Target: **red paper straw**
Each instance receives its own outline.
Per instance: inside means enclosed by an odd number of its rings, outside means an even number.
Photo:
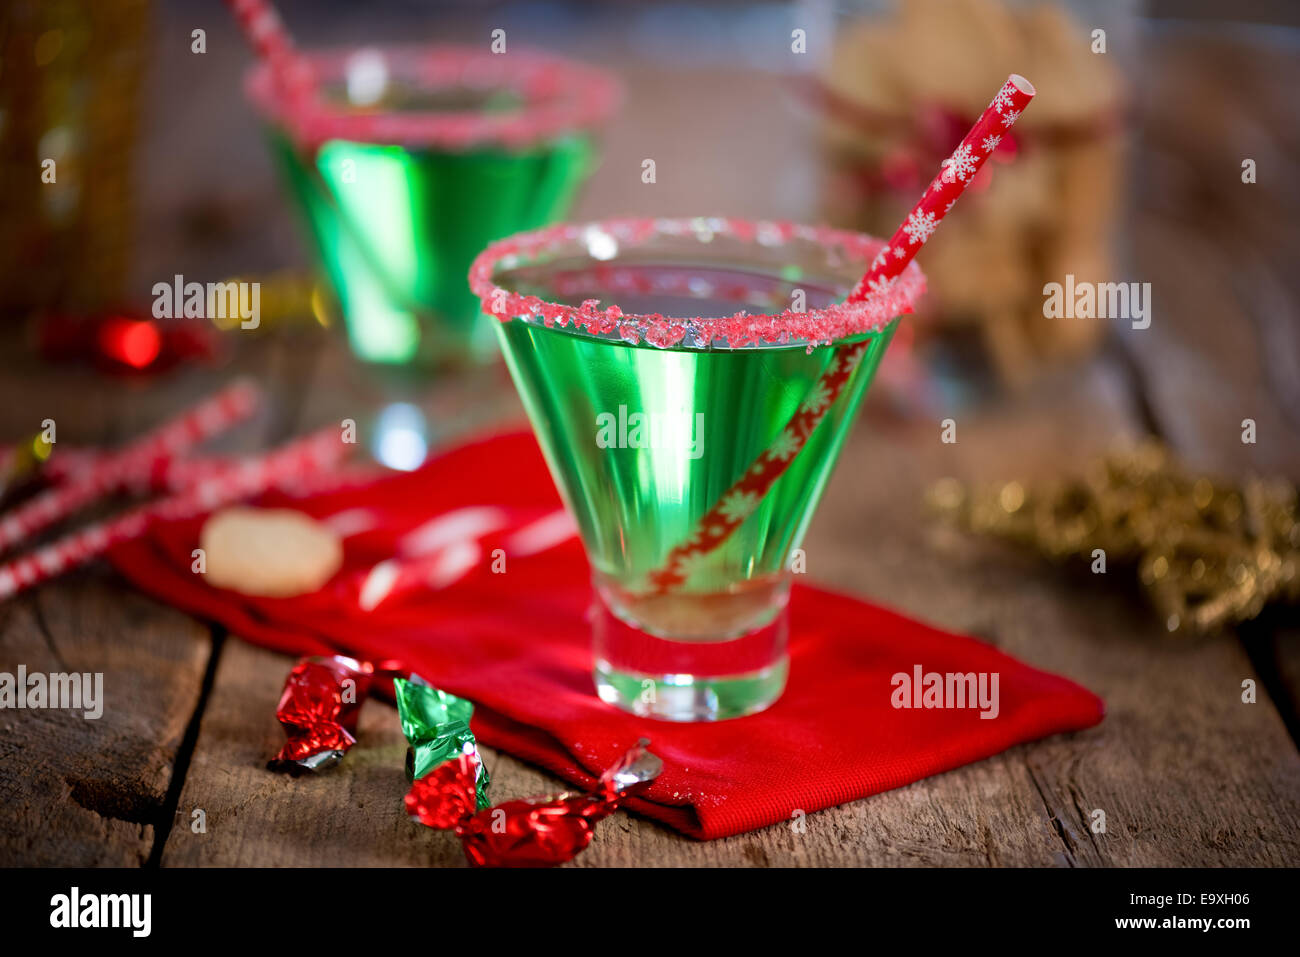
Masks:
[[[939,172],[849,297],[851,301],[865,299],[873,292],[887,288],[911,261],[968,186],[996,148],[1000,139],[1017,120],[1036,92],[1032,84],[1021,75],[1012,74],[950,157],[942,163]]]
[[[94,464],[106,459],[111,453],[92,448],[62,448],[57,456],[52,456],[43,470],[43,477],[54,483],[59,483],[73,479],[88,469]]]
[[[1023,76],[1012,74],[951,156],[944,161],[939,172],[848,298],[855,302],[888,289],[928,239],[998,145],[998,140],[1015,122],[1037,91]],[[744,510],[730,507],[734,502],[761,499],[785,471],[832,406],[870,344],[865,342],[848,347],[813,386],[813,394],[828,396],[813,409],[803,405],[781,433],[781,442],[764,451],[696,524],[694,534],[670,552],[664,564],[648,577],[656,591],[662,592],[683,583],[688,575],[682,563],[691,556],[710,552],[723,543],[746,518]]]
[[[273,5],[265,0],[225,0],[231,10],[242,31],[258,57],[274,64],[284,65],[292,61],[297,55],[293,41]]]
[[[120,490],[140,494],[147,493],[180,492],[202,481],[217,477],[231,470],[245,466],[250,459],[246,457],[218,456],[187,456],[160,460],[143,478],[124,485]],[[279,485],[278,489],[286,494],[297,496],[356,489],[370,484],[390,472],[374,462],[349,469],[334,470],[327,474],[305,474],[299,482]],[[66,481],[108,454],[89,449],[64,449],[59,454],[60,468],[44,468],[43,475],[55,482]]]
[[[267,63],[280,91],[299,110],[309,115],[315,98],[315,87],[309,63],[298,52],[292,38],[272,3],[267,0],[225,0],[257,57]]]
[[[119,451],[107,455],[64,483],[41,493],[0,519],[0,554],[36,532],[59,521],[93,501],[138,481],[147,481],[160,460],[170,459],[247,417],[260,401],[260,392],[251,382],[241,380]]]
[[[270,488],[331,467],[341,461],[352,447],[342,442],[338,427],[331,426],[265,455],[253,458],[205,479],[178,495],[138,507],[105,522],[91,525],[0,567],[0,601],[38,583],[51,579],[100,555],[116,544],[137,538],[155,522],[191,518],[232,502],[259,494]]]

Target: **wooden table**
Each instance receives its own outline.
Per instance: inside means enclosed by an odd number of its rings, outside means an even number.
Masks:
[[[895,418],[881,402],[868,403],[805,544],[812,578],[986,640],[1031,664],[1068,675],[1104,696],[1109,714],[1098,728],[1022,746],[973,765],[808,817],[803,834],[782,826],[703,844],[622,812],[605,824],[576,866],[758,865],[1295,865],[1300,863],[1300,626],[1283,611],[1216,639],[1169,638],[1136,589],[1118,575],[1082,576],[1008,547],[962,535],[923,515],[921,493],[942,475],[974,480],[1061,475],[1123,440],[1154,432],[1196,464],[1230,476],[1261,469],[1300,479],[1297,237],[1295,58],[1219,37],[1159,36],[1150,46],[1137,152],[1132,277],[1155,285],[1152,329],[1118,334],[1096,362],[1056,373],[1024,393],[960,411],[958,443],[942,444],[938,421]],[[62,711],[0,711],[0,865],[452,865],[462,858],[448,835],[412,827],[400,811],[405,746],[388,705],[366,709],[359,746],[336,771],[295,780],[263,770],[282,738],[272,712],[290,661],[130,591],[106,567],[94,567],[0,605],[0,671],[104,671],[109,703],[96,723]],[[157,86],[150,137],[141,274],[207,277],[292,260],[292,225],[239,109],[198,110],[230,95],[240,59],[201,71],[175,50],[160,54],[171,83]],[[239,370],[256,375],[277,395],[272,408],[227,445],[251,449],[345,416],[362,417],[383,399],[332,342],[266,339],[243,347],[233,365],[131,387],[36,365],[10,340],[0,360],[0,434],[10,439],[54,417],[61,443],[114,443],[136,434]],[[674,134],[695,108],[729,117],[730,127],[699,133],[762,140],[764,125],[727,106],[776,92],[777,79],[692,72],[669,76],[633,66],[630,110],[610,133],[607,159],[576,215],[713,211],[798,215],[780,202],[802,203],[796,175],[781,199],[757,198],[711,150]],[[469,382],[440,382],[420,394],[425,407],[448,420],[475,407],[491,418],[518,418],[513,391],[499,372]],[[486,752],[501,796],[553,791],[560,782],[512,757]],[[744,182],[780,182],[798,162],[782,144],[755,154]],[[642,155],[657,155],[664,190],[628,196]],[[1224,131],[1209,137],[1189,124],[1190,104],[1213,102]],[[1240,184],[1240,153],[1258,159],[1260,183]],[[211,156],[193,142],[192,135],[241,145]],[[1259,443],[1241,444],[1240,419],[1256,419]],[[1258,703],[1241,702],[1242,679],[1260,682]],[[211,22],[209,50],[235,39]],[[1106,811],[1105,834],[1089,830],[1093,809]],[[204,811],[206,832],[193,831],[195,809]]]

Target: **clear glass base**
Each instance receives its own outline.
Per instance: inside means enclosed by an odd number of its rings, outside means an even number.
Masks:
[[[788,671],[786,611],[782,609],[770,624],[730,640],[676,640],[653,635],[619,619],[598,600],[592,614],[595,651],[594,680],[601,700],[639,716],[679,722],[716,721],[758,713],[773,704],[784,691]]]
[[[765,710],[779,698],[785,686],[789,660],[783,656],[775,665],[756,673],[726,677],[679,674],[653,676],[617,670],[607,662],[598,660],[593,674],[599,696],[603,701],[640,716],[678,722],[714,721],[745,716]]]

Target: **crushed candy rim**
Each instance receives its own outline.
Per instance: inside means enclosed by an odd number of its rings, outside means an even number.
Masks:
[[[711,218],[637,218],[562,225],[521,233],[490,244],[474,261],[469,272],[469,288],[481,299],[483,311],[503,322],[519,319],[560,327],[573,326],[596,336],[615,336],[633,344],[644,342],[657,347],[706,350],[724,343],[727,348],[766,345],[803,345],[809,348],[884,329],[896,317],[910,313],[927,286],[923,272],[912,262],[898,275],[874,284],[865,299],[799,312],[760,314],[743,311],[720,317],[668,317],[661,314],[627,314],[616,304],[601,305],[599,300],[586,300],[578,307],[504,289],[495,282],[496,271],[527,265],[549,252],[588,251],[594,270],[614,279],[618,251],[664,235],[709,243],[721,235],[771,248],[796,241],[836,247],[846,262],[856,262],[864,274],[880,254],[888,255],[886,242],[867,235],[823,226],[805,226],[782,221],[754,221],[715,217]],[[627,283],[611,282],[605,288],[616,288]]]
[[[508,57],[473,47],[450,45],[384,45],[308,51],[300,55],[314,83],[343,81],[351,58],[366,51],[382,55],[391,74],[422,90],[462,87],[487,91],[510,90],[522,99],[519,107],[497,112],[446,110],[372,110],[325,101],[318,96],[304,100],[277,88],[270,64],[262,62],[249,69],[245,83],[247,97],[264,115],[292,131],[296,138],[313,146],[331,140],[439,148],[454,151],[492,144],[519,149],[568,133],[590,129],[604,123],[622,103],[622,86],[610,72],[553,55],[529,50],[511,51]]]

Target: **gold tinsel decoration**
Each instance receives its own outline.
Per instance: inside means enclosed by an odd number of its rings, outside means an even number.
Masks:
[[[134,221],[135,146],[140,123],[140,93],[149,55],[150,0],[5,0],[0,3],[0,225],[0,317],[48,308],[89,312],[118,304],[129,272]]]
[[[1014,481],[974,487],[947,478],[934,485],[927,496],[930,506],[967,529],[1031,547],[1054,560],[1081,560],[1095,567],[1099,557],[1109,564],[1136,566],[1140,582],[1171,632],[1210,633],[1256,617],[1267,604],[1300,602],[1300,520],[1296,486],[1284,480],[1251,478],[1235,485],[1188,472],[1160,443],[1149,441],[1130,451],[1111,453],[1093,464],[1082,477],[1029,484]]]

